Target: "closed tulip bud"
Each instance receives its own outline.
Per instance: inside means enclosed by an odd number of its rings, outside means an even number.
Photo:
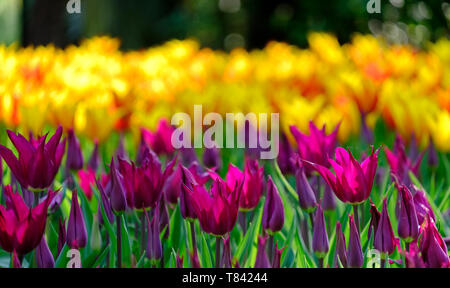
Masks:
[[[168,239],[169,235],[170,227],[169,229],[170,222],[170,218],[167,207],[164,200],[162,198],[159,202],[159,208],[160,214],[159,218],[160,224],[160,231],[165,231],[163,237],[166,239]]]
[[[332,211],[336,209],[336,200],[335,196],[332,191],[332,190],[328,184],[325,184],[322,202],[323,209],[326,211]]]
[[[58,227],[59,227],[58,231],[58,235],[57,252],[58,257],[60,253],[66,242],[66,234],[65,221],[62,221],[60,217]]]
[[[78,190],[74,190],[72,194],[72,201],[70,213],[67,228],[67,237],[66,242],[69,247],[73,249],[77,249],[86,247],[87,241],[87,233],[84,219],[83,214],[78,202],[77,191]]]
[[[370,206],[371,219],[369,224],[368,233],[368,237],[370,238],[372,234],[372,230],[375,238],[375,234],[378,228],[378,224],[381,216],[381,214],[377,209],[373,202],[371,200],[370,202]]]
[[[197,218],[193,205],[193,200],[190,191],[194,190],[194,186],[198,185],[196,180],[190,171],[182,165],[182,184],[183,186],[180,195],[180,211],[183,218],[189,220],[193,220]]]
[[[66,166],[67,170],[77,171],[83,168],[83,157],[79,141],[74,132],[71,128],[68,132],[68,145],[66,162]]]
[[[218,150],[215,146],[211,148],[205,148],[203,155],[203,163],[205,167],[212,168],[216,168],[216,170],[220,170],[222,165],[221,157],[219,149]]]
[[[180,147],[181,157],[181,161],[182,165],[187,166],[188,166],[195,162],[197,163],[199,162],[194,148],[188,148],[182,147],[181,149]]]
[[[231,182],[233,183],[239,179],[243,180],[244,184],[241,195],[239,204],[242,211],[248,211],[253,210],[257,206],[262,195],[264,190],[264,180],[263,167],[260,167],[257,160],[246,157],[245,162],[244,173],[240,172],[238,168],[233,166],[238,172],[234,176],[235,180]],[[229,169],[228,173],[233,170],[234,169]],[[227,183],[229,177],[227,173]]]
[[[439,157],[432,139],[430,137],[430,141],[427,149],[428,155],[428,165],[431,167],[437,167],[439,164]]]
[[[302,209],[309,213],[313,212],[316,209],[317,205],[316,197],[314,192],[306,177],[303,165],[297,155],[296,166],[295,176],[296,182],[296,188],[299,200],[300,206]]]
[[[177,251],[176,258],[176,268],[183,268],[183,257],[179,255],[179,251]]]
[[[387,209],[387,199],[385,198],[383,202],[383,207],[378,225],[375,235],[374,242],[374,247],[382,253],[382,257],[387,257],[385,256],[393,253],[396,245],[394,235],[391,224]]]
[[[430,204],[424,191],[420,190],[418,190],[414,188],[416,191],[413,197],[414,205],[415,205],[415,209],[417,213],[417,217],[419,225],[422,225],[428,214],[433,220],[434,221],[436,221],[436,218]]]
[[[275,251],[272,263],[272,268],[281,268],[281,257],[283,252],[286,247],[286,246],[280,249],[278,247],[278,241],[275,245]]]
[[[123,159],[127,159],[128,157],[125,147],[125,140],[123,135],[121,132],[119,140],[119,145],[118,145],[114,155],[117,158]]]
[[[318,258],[324,258],[329,250],[329,244],[324,217],[323,211],[320,205],[319,205],[315,215],[313,233],[313,238],[312,247],[314,252]]]
[[[40,268],[54,268],[55,264],[55,262],[52,254],[45,239],[45,237],[42,237],[40,244],[36,247],[36,259],[37,267]]]
[[[160,237],[159,208],[157,205],[153,212],[153,218],[151,224],[146,212],[147,226],[147,242],[146,255],[150,260],[155,261],[162,259],[162,245]]]
[[[194,249],[192,254],[191,252],[190,254],[190,258],[192,267],[190,268],[202,268],[200,264],[199,257],[198,259],[197,249]]]
[[[355,268],[360,268],[363,266],[364,262],[363,254],[361,246],[360,236],[355,224],[355,223],[353,218],[351,214],[349,217],[350,233],[349,237],[348,254],[348,267]]]
[[[164,195],[166,201],[171,204],[176,205],[182,189],[182,172],[181,163],[175,170],[167,179],[163,187],[163,191]]]
[[[281,135],[280,143],[279,156],[278,154],[277,162],[280,169],[283,174],[292,174],[295,172],[295,168],[291,160],[291,159],[294,154],[293,150],[285,134]]]
[[[399,206],[398,225],[398,235],[407,242],[411,242],[417,238],[419,234],[419,226],[416,212],[411,192],[409,190],[405,185],[396,184],[400,195],[400,201],[397,202]]]
[[[450,262],[448,253],[448,249],[443,239],[439,233],[433,219],[428,215],[424,224],[423,230],[423,234],[420,240],[419,246],[420,252],[421,250],[423,260],[426,266],[430,268],[450,268]]]
[[[329,159],[328,160],[336,174],[333,174],[327,167],[313,163],[309,163],[326,181],[333,190],[337,198],[346,203],[359,204],[367,200],[371,192],[377,167],[377,163],[379,148],[375,153],[373,148],[370,156],[360,163],[354,158],[350,151],[347,151],[339,146],[335,151],[335,157],[336,161]]]
[[[339,260],[343,267],[346,268],[347,266],[347,254],[345,237],[342,231],[340,222],[338,221],[336,225],[336,246],[335,255],[336,267],[339,267],[337,261]]]
[[[270,268],[271,266],[268,257],[266,253],[266,243],[267,237],[258,236],[258,246],[256,258],[254,266],[254,268]]]
[[[267,193],[263,212],[262,219],[262,223],[263,229],[270,233],[274,233],[279,231],[282,229],[284,222],[284,212],[283,203],[277,188],[273,182],[270,175],[267,184]]]
[[[220,266],[222,268],[232,268],[232,260],[230,242],[230,237],[228,234],[228,236],[224,238],[223,251],[222,256],[220,260],[221,261]]]
[[[93,151],[89,159],[87,166],[94,171],[98,171],[97,170],[99,166],[100,158],[98,152],[98,142],[99,141],[95,140],[94,147]]]
[[[90,248],[94,251],[99,251],[102,247],[102,239],[99,225],[98,218],[96,215],[93,217],[90,239]]]
[[[101,207],[100,205],[103,205],[104,210],[107,218],[108,218],[109,223],[113,223],[114,221],[114,214],[112,210],[111,203],[109,200],[107,195],[104,190],[102,185],[97,178],[96,180],[95,178],[96,185],[100,193],[101,199],[98,204],[99,204],[98,215],[99,224],[103,224],[103,217]]]
[[[123,177],[117,169],[114,162],[114,159],[112,159],[110,167],[111,181],[111,189],[110,196],[111,206],[112,210],[116,213],[121,213],[125,211],[127,206],[126,194],[123,182]]]

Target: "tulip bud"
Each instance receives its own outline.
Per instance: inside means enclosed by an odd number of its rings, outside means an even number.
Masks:
[[[296,161],[296,168],[295,175],[297,192],[299,199],[300,207],[308,213],[312,212],[317,208],[316,198],[315,194],[308,181],[304,169],[303,165],[300,161],[299,157]]]
[[[252,210],[256,208],[262,195],[264,191],[264,174],[263,167],[260,167],[258,161],[255,159],[251,159],[246,157],[245,161],[244,174],[236,167],[231,170],[231,164],[229,170],[227,174],[227,184],[230,178],[235,178],[231,182],[234,187],[236,181],[244,181],[244,184],[240,198],[239,206],[242,211],[248,211]],[[234,171],[234,174],[229,172]],[[235,174],[232,176],[230,175]]]
[[[166,201],[172,204],[176,205],[182,189],[182,169],[180,164],[177,169],[168,177],[166,182],[163,187],[163,191]]]
[[[223,254],[222,254],[220,266],[222,268],[232,268],[232,260],[230,242],[230,237],[228,234],[228,236],[224,238]]]
[[[336,200],[335,196],[330,187],[327,183],[325,183],[324,192],[322,202],[323,209],[326,211],[331,211],[336,209]]]
[[[103,205],[104,210],[107,217],[110,223],[114,223],[114,215],[112,210],[111,203],[108,199],[108,198],[104,190],[102,185],[97,178],[96,180],[95,178],[96,185],[100,193],[101,199],[101,203],[99,200],[98,207],[98,216],[99,224],[103,225],[103,218],[101,209],[101,205]]]
[[[312,247],[314,252],[318,258],[324,258],[328,252],[329,248],[329,244],[328,239],[324,217],[323,211],[320,205],[318,205],[318,209],[315,216],[314,222]]]
[[[126,159],[128,158],[127,153],[125,148],[125,144],[124,142],[125,140],[123,135],[121,132],[119,140],[119,144],[115,152],[115,157],[122,159]]]
[[[258,236],[258,247],[255,264],[254,263],[254,268],[270,268],[271,266],[268,258],[266,252],[265,244],[266,244],[267,237],[264,237]]]
[[[281,135],[280,143],[279,156],[278,154],[277,162],[280,169],[283,174],[290,174],[294,173],[295,169],[295,168],[291,160],[291,158],[294,154],[293,150],[285,134]]]
[[[381,216],[381,214],[377,209],[373,202],[370,199],[370,203],[371,209],[370,207],[371,219],[369,224],[368,233],[368,238],[370,238],[372,234],[372,230],[373,231],[374,237],[377,230],[379,221]]]
[[[396,245],[395,243],[395,239],[390,220],[387,209],[387,198],[385,198],[383,202],[383,207],[378,225],[375,235],[374,242],[374,247],[382,253],[382,257],[384,257],[393,253]]]
[[[413,197],[413,199],[415,207],[417,213],[417,217],[419,225],[422,225],[428,214],[435,222],[436,218],[430,204],[427,199],[426,195],[424,191],[415,189],[416,191]]]
[[[345,269],[347,266],[347,254],[345,237],[342,231],[340,222],[338,221],[336,225],[336,240],[335,257],[336,267],[339,267],[338,264],[337,260],[339,259],[340,262]]]
[[[397,188],[400,193],[400,201],[398,202],[399,206],[398,227],[398,235],[407,242],[411,242],[417,238],[419,233],[419,226],[417,218],[417,214],[415,208],[411,192],[409,190],[405,185],[401,185],[401,186],[397,184]]]
[[[87,243],[87,233],[84,220],[83,214],[79,205],[78,200],[77,194],[77,190],[74,190],[72,194],[72,202],[71,207],[70,214],[67,227],[67,237],[66,242],[69,247],[73,249],[84,248]]]
[[[74,133],[73,129],[68,130],[68,145],[66,162],[66,166],[67,170],[70,170],[77,171],[83,168],[83,157],[79,141],[75,134]]]
[[[98,218],[96,215],[93,218],[91,231],[90,240],[90,248],[94,251],[99,251],[102,247],[102,239],[99,225]]]
[[[57,253],[58,257],[66,241],[66,234],[65,221],[62,221],[60,217],[59,222],[58,236]]]
[[[191,265],[192,267],[190,268],[202,268],[199,261],[197,251],[197,249],[195,249],[194,248],[193,253],[190,254]]]
[[[159,212],[159,207],[157,205],[153,212],[153,218],[151,224],[146,212],[147,226],[147,243],[146,256],[152,261],[160,260],[162,257],[162,246],[160,236]]]
[[[52,254],[45,239],[45,236],[43,236],[40,243],[36,248],[36,259],[37,267],[40,268],[54,268],[55,264],[55,262]]]
[[[89,159],[87,166],[94,171],[98,171],[96,170],[98,169],[100,160],[98,152],[98,142],[99,141],[95,140],[94,149]]]
[[[360,236],[356,226],[352,215],[349,216],[350,233],[349,237],[348,254],[348,267],[355,268],[360,268],[363,266],[364,262],[363,254],[361,246]]]
[[[195,148],[187,148],[183,147],[180,149],[181,153],[181,161],[182,165],[187,166],[189,166],[191,163],[198,162],[197,155],[194,149]]]
[[[168,239],[169,235],[170,216],[169,215],[167,207],[164,200],[162,198],[159,202],[159,206],[160,216],[159,214],[160,221],[159,219],[160,227],[160,231],[163,231],[165,228],[164,236],[162,236],[166,239]]]
[[[180,251],[177,251],[176,258],[176,268],[183,268],[183,257],[180,257],[179,252]]]
[[[214,146],[215,147],[209,148],[205,148],[205,150],[203,154],[203,163],[205,167],[212,168],[216,168],[216,170],[220,170],[221,168],[222,163],[220,153],[218,148]]]
[[[182,166],[182,180],[183,186],[181,190],[180,197],[180,210],[183,218],[188,220],[192,220],[197,218],[193,205],[191,193],[193,189],[194,185],[198,185],[192,174],[188,169]]]
[[[427,267],[432,268],[450,268],[450,262],[448,253],[448,249],[443,239],[439,233],[433,219],[428,215],[425,221],[423,230],[423,234],[420,240],[419,247],[422,254],[422,257]]]
[[[115,213],[121,213],[125,211],[127,206],[125,189],[123,183],[123,178],[119,171],[118,171],[116,165],[115,167],[114,159],[112,159],[110,167],[111,179],[112,184],[111,189],[110,195],[111,207]]]
[[[280,249],[278,249],[278,241],[275,245],[275,252],[272,263],[272,268],[280,268],[281,266],[281,257],[283,252],[286,247],[286,246]]]
[[[270,234],[280,231],[282,229],[284,222],[284,212],[283,203],[277,188],[273,182],[270,175],[267,184],[267,192],[265,204],[262,217],[262,224],[263,228]]]

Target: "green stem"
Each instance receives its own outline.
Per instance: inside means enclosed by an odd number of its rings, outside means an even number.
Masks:
[[[195,255],[198,253],[195,253],[197,249],[195,228],[195,225],[193,221],[190,221],[189,224],[190,224],[190,228],[192,243],[193,254]]]
[[[216,237],[216,245],[215,262],[215,266],[216,268],[220,268],[220,251],[221,239],[220,237]]]
[[[122,260],[121,243],[121,217],[120,215],[116,215],[116,219],[117,229],[116,234],[117,232],[117,268],[121,268],[122,264]]]
[[[359,220],[358,205],[353,205],[354,218],[356,227],[357,227],[358,234],[360,235],[360,225]]]

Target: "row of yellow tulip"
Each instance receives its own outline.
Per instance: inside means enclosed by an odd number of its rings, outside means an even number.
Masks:
[[[356,35],[351,43],[342,45],[331,35],[314,33],[309,36],[309,49],[300,49],[285,43],[271,42],[264,49],[251,51],[236,49],[229,53],[202,48],[193,40],[171,41],[160,46],[138,51],[120,52],[118,39],[99,37],[84,41],[80,46],[72,46],[63,50],[51,46],[34,48],[0,47],[0,120],[8,126],[39,133],[45,124],[60,124],[67,128],[74,127],[77,132],[104,142],[113,129],[129,129],[137,131],[139,127],[153,128],[160,117],[169,117],[176,112],[192,112],[194,103],[203,105],[204,112],[279,112],[283,130],[293,124],[306,131],[310,118],[318,125],[325,123],[330,131],[340,121],[339,139],[345,141],[350,136],[359,133],[361,126],[361,115],[365,115],[367,125],[372,126],[380,117],[407,140],[413,135],[421,146],[425,146],[431,137],[440,151],[450,151],[450,40],[442,40],[429,44],[426,50],[418,50],[410,46],[391,46],[372,36]]]

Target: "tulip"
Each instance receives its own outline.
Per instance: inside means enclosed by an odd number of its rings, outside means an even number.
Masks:
[[[337,138],[337,132],[340,125],[337,125],[335,129],[331,134],[327,135],[325,133],[325,124],[320,131],[311,120],[309,123],[309,136],[302,133],[294,126],[290,126],[290,130],[292,134],[297,142],[298,147],[298,151],[302,159],[306,160],[306,161],[318,164],[325,167],[330,167],[329,157],[336,146]],[[307,163],[305,173],[309,174],[312,172],[312,168]]]
[[[296,165],[295,175],[297,192],[299,200],[300,207],[308,213],[314,212],[317,206],[316,196],[308,181],[306,177],[304,166],[301,162],[301,159],[297,156],[295,161]]]
[[[87,241],[87,233],[83,213],[78,203],[77,190],[74,190],[72,194],[72,202],[71,207],[70,214],[67,227],[67,237],[66,242],[69,247],[73,249],[77,249],[86,247]]]
[[[93,151],[90,157],[88,162],[87,167],[96,172],[99,166],[100,158],[98,151],[98,142],[99,141],[95,140],[94,147]]]
[[[130,163],[119,158],[119,170],[123,177],[126,190],[127,202],[129,208],[142,209],[154,208],[161,196],[163,185],[170,174],[172,174],[176,159],[175,158],[169,162],[163,173],[161,170],[161,164],[157,156],[152,151],[148,150],[148,154],[143,160],[142,166],[136,167],[134,163]]]
[[[360,236],[354,221],[352,215],[349,216],[350,233],[349,237],[348,254],[348,267],[356,268],[360,268],[363,266],[364,262],[363,254],[361,246]]]
[[[99,219],[99,223],[102,224],[103,222],[103,217],[101,211],[101,205],[103,206],[106,216],[109,222],[112,223],[114,222],[114,214],[112,210],[111,203],[108,199],[108,198],[104,190],[102,185],[97,178],[96,180],[95,178],[96,185],[100,193],[101,199],[101,201],[99,201],[99,211],[98,215]]]
[[[323,259],[328,252],[329,248],[329,244],[324,217],[323,210],[319,204],[315,215],[313,231],[313,238],[312,247],[314,252],[319,259]],[[322,267],[322,262],[321,265]]]
[[[58,234],[57,253],[58,257],[60,253],[64,246],[66,242],[66,234],[65,221],[62,221],[60,217],[58,224]]]
[[[184,186],[192,196],[192,200],[193,207],[202,228],[206,233],[210,233],[216,236],[221,236],[231,231],[235,224],[237,219],[239,198],[242,190],[243,182],[237,182],[235,186],[231,189],[222,179],[218,178],[211,185],[210,194],[202,187],[196,184],[191,191],[186,185]]]
[[[123,133],[120,133],[119,144],[117,147],[116,151],[115,151],[114,155],[116,158],[127,159],[128,157],[125,147],[125,139]]]
[[[370,203],[371,209],[370,207],[371,219],[369,224],[368,233],[368,238],[370,238],[372,234],[372,230],[374,232],[374,236],[375,238],[375,234],[378,228],[378,224],[380,220],[381,214],[377,209],[373,202],[371,200]]]
[[[385,260],[386,256],[393,253],[396,245],[395,239],[390,220],[387,209],[387,198],[385,198],[383,202],[383,207],[377,229],[375,233],[374,243],[374,247],[381,253],[382,260]]]
[[[190,192],[196,186],[200,187],[197,189],[205,189],[204,187],[199,185],[193,175],[188,169],[181,165],[183,189],[181,190],[180,197],[180,211],[183,218],[191,221],[197,218],[193,205],[193,200]]]
[[[322,202],[322,206],[325,211],[331,211],[336,209],[336,200],[331,188],[330,187],[329,185],[325,185],[324,190]]]
[[[416,210],[414,204],[412,195],[408,188],[404,185],[396,183],[400,196],[399,206],[398,225],[398,235],[408,243],[416,240],[419,234],[419,225]]]
[[[39,245],[37,246],[36,251],[36,259],[37,267],[40,268],[54,268],[55,264],[55,262],[44,236],[42,238]]]
[[[165,228],[164,237],[166,239],[168,239],[169,235],[170,227],[169,228],[170,222],[170,216],[166,205],[164,200],[162,198],[159,202],[159,206],[160,216],[159,215],[160,223],[160,231],[164,231]]]
[[[439,156],[435,148],[432,138],[430,138],[429,144],[427,149],[428,155],[428,165],[433,168],[436,168],[439,164]]]
[[[430,204],[424,191],[414,188],[412,188],[416,190],[415,195],[414,193],[413,199],[419,225],[422,225],[428,214],[435,222],[436,218]]]
[[[407,186],[411,186],[411,181],[409,177],[409,171],[412,171],[418,177],[420,165],[424,154],[423,152],[418,156],[414,162],[410,159],[406,153],[405,149],[404,144],[399,135],[397,135],[395,142],[393,152],[386,147],[384,148],[387,160],[391,170],[391,173],[395,175],[401,182],[407,184]]]
[[[179,251],[177,251],[176,258],[176,268],[183,268],[183,257],[179,255]]]
[[[261,197],[263,193],[264,187],[264,177],[263,173],[264,168],[258,166],[258,161],[255,159],[245,158],[244,177],[244,184],[241,196],[239,206],[242,211],[249,211],[254,209],[258,204]]]
[[[265,237],[258,236],[258,246],[256,258],[254,266],[254,268],[270,268],[271,266],[268,257],[267,257],[265,245],[267,238]]]
[[[425,264],[420,254],[420,253],[419,249],[415,242],[411,244],[413,245],[410,245],[409,250],[407,253],[405,250],[405,263],[407,268],[426,268]]]
[[[223,268],[232,268],[232,260],[230,242],[230,237],[228,234],[228,236],[224,238],[223,250],[220,267]]]
[[[161,119],[158,124],[156,131],[152,132],[144,128],[141,129],[141,133],[144,140],[152,149],[155,153],[159,154],[163,154],[170,155],[174,152],[174,149],[171,141],[171,137],[174,130],[174,128],[170,125],[166,119]]]
[[[167,202],[173,205],[176,205],[182,189],[182,172],[181,163],[175,170],[167,179],[163,187],[163,193]]]
[[[279,154],[277,159],[277,163],[280,169],[283,174],[292,174],[295,172],[295,168],[291,160],[292,156],[293,157],[294,153],[290,144],[285,134],[281,134]]]
[[[182,165],[186,166],[190,166],[193,163],[198,163],[197,155],[194,148],[187,148],[183,147],[179,149],[181,153],[181,161]]]
[[[124,186],[124,182],[123,177],[118,170],[115,164],[114,159],[112,159],[110,167],[111,181],[111,189],[110,196],[111,206],[112,210],[116,213],[123,213],[127,206],[126,194]]]
[[[192,253],[191,252],[190,257],[192,268],[202,268],[199,261],[197,251],[195,248]]]
[[[281,230],[283,226],[284,222],[284,212],[283,203],[277,188],[273,182],[270,175],[267,184],[267,194],[264,207],[262,218],[262,223],[263,229],[267,231],[270,235]]]
[[[80,181],[79,180],[79,185],[82,191],[86,196],[89,201],[92,199],[93,193],[91,186],[95,183],[95,179],[96,175],[95,170],[90,169],[92,168],[88,168],[85,170],[80,170],[79,169],[78,174]]]
[[[11,186],[5,186],[6,202],[6,210],[4,206],[0,205],[0,246],[6,251],[11,253],[14,251],[20,255],[24,255],[30,252],[38,246],[42,238],[45,228],[48,208],[56,192],[48,191],[47,197],[38,205],[31,209],[27,207],[19,193],[13,193]]]
[[[359,204],[365,201],[369,196],[371,192],[377,166],[378,149],[374,154],[374,148],[372,148],[372,154],[360,164],[355,159],[351,153],[342,148],[338,147],[335,152],[336,162],[329,158],[329,161],[335,172],[336,176],[327,168],[319,164],[311,163],[311,164],[327,182],[333,190],[336,196],[343,202],[354,204]]]
[[[162,246],[160,236],[159,210],[159,206],[155,206],[157,207],[153,210],[153,218],[151,224],[147,213],[145,213],[147,221],[147,244],[146,255],[150,260],[155,261],[162,259]]]
[[[450,268],[450,262],[448,253],[448,249],[444,241],[438,231],[435,224],[433,219],[429,216],[427,216],[424,225],[423,230],[423,234],[420,240],[419,244],[419,248],[422,254],[423,261],[427,267],[434,268]]]
[[[278,249],[278,241],[275,245],[275,252],[272,263],[272,268],[280,268],[281,266],[281,257],[284,250],[287,246],[283,247],[282,249]]]
[[[60,143],[63,128],[59,127],[49,141],[45,143],[47,135],[41,138],[37,146],[28,141],[20,134],[17,135],[8,129],[8,135],[11,141],[17,149],[19,157],[17,159],[11,150],[1,145],[0,146],[0,154],[11,170],[16,180],[17,179],[24,189],[30,189],[34,191],[42,191],[51,185],[59,169],[65,148],[65,139]]]
[[[347,267],[347,254],[345,237],[342,231],[340,222],[338,221],[336,225],[336,233],[335,256],[336,266],[338,266],[337,260],[339,260],[343,267]]]
[[[72,170],[73,171],[77,171],[83,168],[83,161],[84,163],[82,152],[81,150],[79,141],[74,132],[71,128],[68,132],[68,145],[66,163],[66,167],[68,171]]]
[[[218,150],[215,146],[211,148],[205,148],[205,150],[203,154],[203,165],[209,168],[216,168],[216,170],[220,170],[221,168],[222,163],[219,148]]]

